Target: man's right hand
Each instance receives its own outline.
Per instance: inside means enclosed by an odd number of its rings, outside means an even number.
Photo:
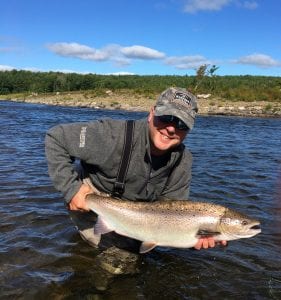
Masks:
[[[213,237],[208,237],[204,238],[200,238],[197,243],[194,247],[195,249],[199,250],[203,248],[203,249],[214,248],[216,244],[216,243]],[[223,246],[227,246],[227,241],[221,241],[217,243]]]
[[[79,190],[74,196],[69,203],[68,206],[70,210],[89,211],[89,210],[86,204],[85,199],[87,195],[93,192],[93,191],[90,186],[84,183],[83,183],[80,188]]]

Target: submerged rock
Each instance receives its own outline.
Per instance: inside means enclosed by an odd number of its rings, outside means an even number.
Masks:
[[[125,274],[133,274],[138,272],[137,264],[139,256],[138,254],[132,253],[125,250],[120,249],[114,246],[105,250],[100,254],[96,257],[97,262],[100,267],[105,270],[114,275]]]

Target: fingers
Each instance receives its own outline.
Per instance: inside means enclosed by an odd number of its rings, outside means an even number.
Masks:
[[[210,248],[214,248],[215,246],[215,240],[212,238],[208,238],[207,241],[207,248],[210,247]]]
[[[84,205],[78,203],[77,205],[75,202],[76,201],[71,201],[68,205],[69,210],[80,211],[85,211],[87,210]]]
[[[207,238],[200,238],[197,243],[194,247],[195,249],[200,250],[201,248],[208,249],[206,248],[211,248],[215,247],[215,242],[213,238],[209,237]]]
[[[211,248],[215,247],[215,242],[213,238],[209,237],[207,238],[203,238],[203,242],[202,245],[204,249]]]
[[[74,196],[69,203],[68,206],[70,210],[89,211],[89,210],[86,203],[85,198],[87,194],[91,193],[91,189],[88,185],[84,184],[82,184],[79,190]]]
[[[200,238],[194,247],[195,249],[199,250],[203,248],[203,249],[214,248],[216,244],[215,239],[211,237],[207,237],[205,238]],[[223,246],[227,246],[227,241],[222,241],[218,243]]]
[[[203,239],[201,238],[199,239],[198,240],[198,241],[194,247],[196,250],[200,250],[202,247],[203,243]]]

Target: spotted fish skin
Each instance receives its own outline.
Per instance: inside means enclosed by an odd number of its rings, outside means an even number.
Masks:
[[[147,202],[139,202],[116,199],[117,198],[99,196],[95,194],[89,194],[86,198],[86,203],[89,209],[95,212],[98,216],[97,222],[94,226],[95,234],[101,235],[113,231],[121,235],[136,239],[142,241],[140,249],[140,253],[148,252],[157,246],[173,247],[178,248],[187,248],[194,247],[200,237],[213,236],[215,241],[230,240],[234,240],[242,238],[249,238],[261,232],[260,226],[260,222],[234,210],[228,208],[221,205],[204,202],[184,201],[178,200]]]

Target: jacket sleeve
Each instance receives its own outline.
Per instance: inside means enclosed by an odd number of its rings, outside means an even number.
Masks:
[[[73,123],[55,126],[47,132],[45,142],[45,148],[49,174],[56,189],[63,193],[66,202],[70,202],[73,197],[78,191],[82,183],[79,175],[77,171],[77,165],[74,160],[82,161],[94,167],[101,167],[103,172],[109,172],[110,179],[116,175],[114,171],[119,164],[119,157],[122,151],[124,136],[124,126],[125,122],[115,120],[105,119],[96,121],[84,123]]]
[[[186,150],[183,154],[180,162],[173,170],[169,177],[164,190],[162,193],[161,198],[165,199],[186,200],[188,199],[190,191],[190,187],[192,175],[191,176],[192,162],[192,155],[190,151]]]
[[[55,126],[47,132],[45,140],[45,150],[48,166],[49,174],[56,189],[62,192],[66,202],[69,202],[78,191],[82,183],[80,179],[74,163],[75,159],[87,160],[89,155],[89,146],[86,148],[86,137],[87,131],[91,131],[89,127],[93,127],[94,122],[90,123],[75,123]]]
[[[104,144],[105,135],[104,130],[106,130],[103,122],[95,121],[96,122],[80,123],[74,123],[55,126],[47,132],[45,142],[45,148],[49,174],[56,189],[62,193],[66,201],[69,202],[78,191],[82,183],[79,175],[77,171],[77,164],[74,163],[75,159],[95,164],[99,158],[100,146]]]

